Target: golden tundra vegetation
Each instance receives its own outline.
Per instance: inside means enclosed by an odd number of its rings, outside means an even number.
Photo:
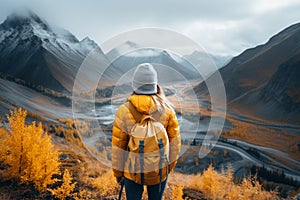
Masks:
[[[300,156],[298,148],[298,144],[300,144],[300,135],[296,133],[288,132],[286,130],[280,129],[271,128],[262,126],[257,126],[248,122],[242,122],[229,115],[228,114],[227,119],[231,124],[234,128],[228,131],[222,131],[222,137],[245,141],[246,142],[257,145],[271,148],[283,151],[284,152],[288,152],[288,155],[295,159],[299,161],[300,160]],[[280,158],[274,157],[278,160]],[[290,163],[285,163],[288,165]]]
[[[117,199],[120,186],[116,183],[111,170],[104,166],[92,156],[81,140],[77,133],[71,120],[61,120],[61,125],[54,125],[44,122],[45,124],[26,121],[27,112],[20,108],[12,111],[7,115],[8,125],[0,127],[0,200],[9,199],[106,199]],[[169,178],[168,185],[165,194],[164,200],[186,199],[279,199],[278,193],[271,191],[265,191],[262,186],[257,180],[249,178],[245,178],[237,184],[234,180],[232,170],[219,173],[210,165],[207,170],[200,174],[194,175],[188,175],[172,172]],[[125,193],[122,198],[125,199]]]

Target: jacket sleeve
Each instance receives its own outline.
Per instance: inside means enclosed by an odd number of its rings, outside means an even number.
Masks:
[[[174,168],[177,162],[179,155],[181,146],[181,142],[180,131],[178,121],[176,115],[174,111],[173,110],[169,116],[168,123],[168,124],[166,128],[168,134],[170,145],[170,152],[169,156],[170,164],[170,170],[171,172]]]
[[[117,110],[116,114],[112,131],[112,164],[113,172],[115,177],[119,177],[123,176],[124,163],[125,159],[125,153],[127,149],[128,139],[129,141],[128,136],[125,131],[126,131],[124,127],[126,127],[126,120],[124,120],[127,115],[127,110],[124,105]]]

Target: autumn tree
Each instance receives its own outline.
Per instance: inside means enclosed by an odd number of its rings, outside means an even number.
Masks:
[[[65,169],[64,174],[62,179],[62,183],[60,187],[55,189],[48,189],[53,195],[59,199],[64,200],[68,198],[69,197],[75,197],[76,194],[72,194],[74,189],[75,189],[76,183],[73,183],[73,179],[70,173],[67,169]]]
[[[51,177],[59,172],[58,152],[54,150],[54,147],[51,141],[51,136],[44,132],[41,123],[37,124],[34,122],[29,125],[25,124],[27,112],[20,108],[12,111],[7,116],[9,123],[8,130],[8,134],[1,136],[2,141],[0,144],[1,160],[10,167],[1,172],[2,177],[9,179],[14,179],[18,180],[22,183],[33,183],[39,191],[44,191],[49,183],[53,185],[54,181]]]

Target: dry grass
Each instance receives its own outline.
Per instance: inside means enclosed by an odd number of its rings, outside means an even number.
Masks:
[[[262,186],[256,179],[244,178],[241,183],[238,184],[234,182],[232,171],[229,165],[229,171],[220,173],[214,170],[212,166],[209,166],[209,168],[201,174],[193,175],[187,175],[179,173],[174,172],[170,174],[168,183],[168,187],[165,193],[165,200],[174,199],[183,199],[181,195],[187,196],[186,199],[194,198],[195,194],[191,193],[193,190],[197,192],[197,196],[201,195],[200,199],[227,200],[252,200],[265,200],[270,199],[274,200],[279,199],[277,192],[271,191],[269,192],[264,190]],[[183,190],[185,191],[183,195]]]
[[[299,169],[299,166],[291,162],[284,157],[289,157],[298,161],[300,161],[300,152],[298,146],[300,143],[300,135],[295,133],[289,132],[285,130],[280,129],[273,129],[244,122],[239,121],[228,116],[227,120],[235,127],[229,131],[223,131],[221,137],[228,138],[242,141],[264,147],[272,148],[280,151],[287,156],[283,157],[276,154],[267,151],[263,152],[273,158],[279,162],[284,164],[289,167],[295,169]]]
[[[98,189],[101,195],[107,197],[114,197],[118,194],[118,190],[120,187],[117,183],[113,174],[111,171],[103,173],[101,176],[93,179],[90,179],[90,186],[91,184],[93,188]]]
[[[27,111],[27,116],[33,119],[34,120],[36,120],[40,122],[45,122],[48,120],[46,119],[40,115],[36,113],[29,111]]]
[[[269,192],[264,190],[261,185],[257,180],[248,178],[244,178],[241,184],[235,184],[233,178],[231,170],[226,171],[228,172],[219,173],[214,170],[212,166],[209,166],[209,168],[201,174],[191,177],[190,182],[187,186],[188,187],[196,190],[200,190],[208,199],[218,200],[216,199],[226,199],[231,200],[250,199],[260,200],[271,199],[278,199],[277,192]]]
[[[234,139],[243,141],[261,146],[272,148],[286,152],[294,158],[300,161],[299,151],[291,151],[291,147],[292,147],[300,143],[300,135],[288,132],[284,130],[277,130],[260,126],[255,125],[244,122],[239,121],[235,119],[230,118],[226,119],[235,127],[229,131],[225,131],[222,133],[222,137]]]
[[[0,200],[4,200],[13,199],[12,196],[12,195],[4,193],[1,193],[0,191]]]
[[[101,196],[103,196],[107,198],[111,198],[116,199],[118,195],[120,188],[120,187],[116,182],[112,172],[108,171],[109,172],[102,172],[104,173],[96,178],[91,178],[89,179],[89,183],[92,187],[100,192]],[[174,181],[174,178],[173,181],[168,181],[168,182],[165,193],[164,194],[164,200],[182,200],[183,192],[183,186],[178,182],[180,181]],[[144,187],[143,199],[146,200],[148,199],[147,194],[148,196],[146,187]],[[122,195],[122,199],[125,199],[126,194],[125,193],[125,188]]]
[[[82,197],[86,196],[93,197],[92,199],[98,199],[103,197],[107,198],[116,199],[120,187],[116,182],[112,172],[93,157],[88,151],[82,143],[81,138],[77,138],[75,133],[73,121],[69,119],[59,121],[65,125],[64,127],[56,126],[53,130],[55,140],[55,147],[63,154],[69,155],[67,159],[61,161],[61,169],[67,169],[72,173],[74,180],[77,184],[75,193],[78,197]],[[205,195],[207,199],[277,199],[276,193],[264,191],[260,184],[256,180],[244,179],[240,185],[234,184],[232,174],[230,171],[227,173],[218,173],[210,166],[203,174],[195,175],[187,175],[176,173],[171,173],[165,193],[164,198],[165,200],[178,199],[182,199],[184,188],[192,188],[198,191]],[[0,200],[10,198],[4,193],[0,198]],[[6,134],[4,130],[0,129],[0,136]],[[57,135],[58,132],[62,132],[63,138]],[[144,198],[142,199],[147,199],[147,194],[145,189]],[[194,154],[198,152],[192,149],[190,153]],[[288,137],[288,133],[283,133],[283,137]],[[253,127],[248,127],[247,131],[252,128]],[[123,199],[125,199],[125,194],[123,194]],[[194,161],[197,163],[198,159]]]
[[[183,186],[179,184],[174,184],[169,182],[167,186],[166,191],[165,191],[163,199],[166,200],[182,200],[183,198]]]

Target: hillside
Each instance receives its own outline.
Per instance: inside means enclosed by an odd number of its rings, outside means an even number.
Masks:
[[[294,91],[285,91],[289,94],[295,95],[295,91],[299,91],[299,83],[300,79],[293,78],[295,74],[290,72],[297,69],[295,67],[292,69],[291,63],[295,62],[300,55],[300,24],[295,24],[285,29],[274,36],[265,44],[246,50],[242,53],[231,60],[227,65],[220,69],[220,72],[224,82],[229,108],[241,113],[258,116],[270,120],[276,120],[287,121],[290,116],[294,118],[293,122],[299,124],[300,122],[300,115],[299,110],[290,108],[299,108],[299,102],[296,97],[283,101],[278,100],[276,95],[288,88]],[[207,90],[203,82],[194,89],[202,96],[208,95]],[[276,102],[276,105],[271,105],[272,103]],[[286,96],[280,96],[286,99]],[[289,83],[288,87],[285,83]],[[276,83],[276,93],[275,90],[275,85]],[[217,85],[214,87],[221,87]]]
[[[46,22],[30,11],[25,15],[11,14],[0,26],[0,72],[6,74],[19,78],[27,82],[37,86],[39,85],[61,92],[70,92],[73,86],[73,82],[78,69],[83,60],[92,49],[99,48],[97,44],[88,38],[86,38],[80,41],[73,35],[69,32],[63,29],[57,27],[53,28]]]
[[[90,153],[75,130],[71,120],[61,120],[62,125],[48,124],[25,123],[27,112],[22,109],[17,109],[12,111],[8,117],[10,129],[0,127],[0,156],[0,199],[113,199],[117,199],[120,187],[116,182],[111,170],[106,167]],[[246,178],[239,180],[234,180],[231,167],[229,165],[226,172],[217,172],[210,164],[202,174],[192,175],[188,175],[172,172],[169,177],[169,183],[166,189],[164,197],[165,200],[182,199],[200,199],[204,200],[213,199],[247,199],[252,198],[260,200],[279,198],[276,192],[270,191],[266,191],[260,183],[255,179]],[[35,161],[32,156],[39,157]],[[145,193],[143,199],[147,199]],[[38,173],[40,176],[33,176]],[[123,200],[125,195],[123,191]],[[25,156],[18,156],[21,154]]]
[[[272,77],[261,90],[249,94],[241,98],[239,101],[247,103],[248,108],[255,110],[260,116],[267,118],[275,118],[280,120],[284,116],[284,121],[288,121],[295,124],[299,123],[300,111],[300,83],[299,79],[300,75],[300,67],[299,69],[300,61],[300,54],[285,62],[280,65]],[[252,101],[248,100],[251,99]]]

